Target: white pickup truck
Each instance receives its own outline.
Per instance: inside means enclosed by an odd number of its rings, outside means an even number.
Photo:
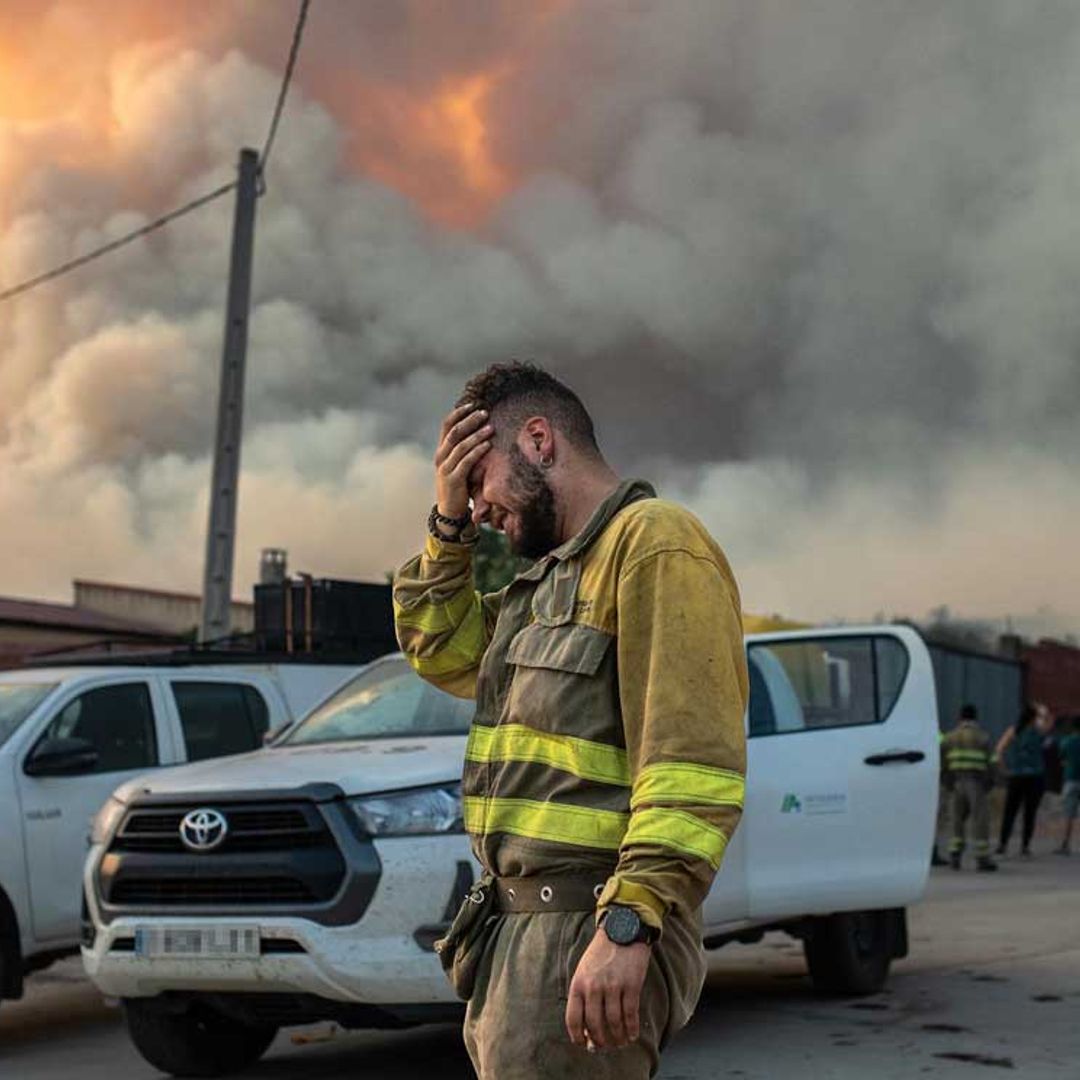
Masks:
[[[474,879],[474,866],[462,827],[458,784],[472,707],[424,684],[399,656],[373,663],[270,747],[245,756],[160,772],[120,787],[95,823],[84,879],[91,925],[82,951],[87,972],[104,994],[121,999],[136,1048],[156,1067],[179,1076],[209,1076],[241,1068],[260,1057],[280,1026],[328,1018],[353,1027],[396,1026],[454,1015],[455,1001],[431,947]],[[859,994],[880,989],[892,959],[907,953],[905,908],[924,893],[937,806],[938,728],[931,660],[919,635],[907,628],[885,626],[749,636],[748,775],[745,815],[703,909],[707,946],[753,940],[774,929],[802,938],[813,983],[825,991]]]
[[[24,975],[78,949],[80,938],[80,870],[85,860],[90,822],[118,784],[151,768],[249,751],[261,745],[265,732],[287,726],[356,672],[357,666],[255,664],[42,667],[0,673],[0,804],[8,823],[0,853],[0,998],[19,998]]]

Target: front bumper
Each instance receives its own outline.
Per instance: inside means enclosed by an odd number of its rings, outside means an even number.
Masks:
[[[84,876],[89,921],[82,953],[87,974],[104,995],[122,998],[147,997],[169,992],[310,995],[335,1002],[380,1005],[453,1003],[456,999],[429,944],[431,927],[444,923],[462,893],[462,864],[473,865],[468,840],[462,835],[379,839],[374,844],[383,872],[360,921],[344,925],[326,925],[292,913],[140,914],[102,913],[97,886],[97,870],[106,852],[100,846],[91,850]],[[133,950],[137,928],[211,927],[216,925],[258,927],[262,954],[252,960],[205,957],[142,957]]]

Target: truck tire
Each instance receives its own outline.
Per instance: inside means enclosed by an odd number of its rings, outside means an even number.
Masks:
[[[4,890],[0,887],[0,1000],[5,998],[14,999],[21,998],[23,991],[23,961],[21,953],[19,928],[14,909]]]
[[[136,1049],[156,1069],[177,1077],[218,1077],[241,1069],[257,1061],[269,1047],[278,1030],[271,1026],[248,1026],[227,1018],[210,1007],[195,1002],[182,1012],[168,1012],[152,999],[125,999],[124,1010],[128,1030]]]
[[[876,993],[884,986],[895,951],[893,922],[894,914],[888,911],[864,911],[841,913],[813,919],[804,942],[804,952],[814,988],[827,994],[858,996]]]

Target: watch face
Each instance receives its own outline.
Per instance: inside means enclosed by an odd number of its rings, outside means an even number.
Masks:
[[[613,906],[609,910],[604,920],[603,927],[609,938],[614,944],[627,945],[637,941],[641,926],[641,920],[635,911],[629,908],[617,906]]]

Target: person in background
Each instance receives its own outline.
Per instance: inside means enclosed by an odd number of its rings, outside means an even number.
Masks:
[[[961,709],[959,722],[942,740],[942,757],[945,773],[945,784],[950,796],[952,827],[952,834],[949,845],[949,862],[953,870],[960,870],[964,848],[967,819],[972,818],[973,846],[976,857],[976,868],[980,871],[997,871],[997,864],[989,857],[990,839],[990,822],[988,794],[993,782],[990,737],[977,721],[977,711],[973,704],[965,704]]]
[[[1034,831],[1038,809],[1045,790],[1045,768],[1043,756],[1043,736],[1036,722],[1038,710],[1029,704],[1024,709],[1017,723],[1005,731],[997,745],[995,758],[1000,762],[1005,762],[1009,778],[997,854],[1002,856],[1006,851],[1017,814],[1023,806],[1022,855],[1030,856],[1030,844]]]
[[[1065,856],[1071,853],[1070,843],[1073,824],[1080,808],[1080,718],[1074,717],[1070,722],[1065,736],[1058,745],[1063,768],[1064,785],[1063,790],[1064,829],[1061,845],[1054,851]]]
[[[1036,725],[1043,737],[1044,781],[1044,793],[1061,794],[1064,781],[1062,763],[1059,750],[1060,741],[1065,736],[1067,724],[1057,725],[1052,714],[1045,706],[1040,706],[1036,721]]]

